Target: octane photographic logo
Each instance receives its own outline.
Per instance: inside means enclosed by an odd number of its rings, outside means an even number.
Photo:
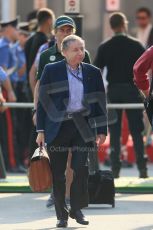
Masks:
[[[106,102],[105,99],[105,94],[101,92],[93,92],[95,93],[85,94],[84,97],[83,104],[85,108],[84,112],[78,113],[73,113],[72,118],[76,126],[85,142],[87,142],[95,140],[96,130],[96,128],[104,126],[108,125],[107,124],[107,111],[105,107]],[[61,122],[69,119],[67,115],[67,113],[66,109],[68,104],[69,98],[68,89],[69,91],[69,86],[68,81],[60,81],[62,82],[57,82],[40,86],[39,97],[39,103],[45,111],[49,119],[53,122]],[[93,112],[95,107],[95,103],[98,104],[98,110],[100,111],[100,115],[99,116],[95,116],[93,115],[90,110],[92,106],[92,110]],[[54,102],[60,100],[61,100],[61,94],[63,99],[62,104],[63,110],[59,110],[57,106]],[[113,123],[114,121],[115,116],[115,112],[108,123]],[[86,118],[87,114],[89,117],[88,121]],[[60,94],[60,99],[59,97]]]

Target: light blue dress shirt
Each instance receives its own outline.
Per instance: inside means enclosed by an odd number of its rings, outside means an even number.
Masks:
[[[76,70],[73,70],[68,64],[67,66],[67,71],[69,86],[69,100],[67,108],[67,112],[69,113],[78,112],[84,109],[84,107],[82,103],[83,99],[84,91],[83,84],[84,83],[74,77],[74,75],[80,78],[81,79],[83,79],[82,69],[80,65]]]

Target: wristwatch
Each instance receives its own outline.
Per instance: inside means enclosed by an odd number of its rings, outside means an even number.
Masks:
[[[32,116],[36,113],[36,109],[34,107],[32,110]]]

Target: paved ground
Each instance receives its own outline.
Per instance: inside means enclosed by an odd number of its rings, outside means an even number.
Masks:
[[[77,224],[75,220],[69,219],[69,229],[76,230],[82,229],[97,230],[153,230],[153,194],[149,195],[142,195],[116,194],[116,208],[114,209],[108,206],[96,205],[90,205],[89,208],[84,210],[84,212],[87,216],[91,224],[88,227]],[[45,206],[48,195],[46,194],[18,194],[14,193],[10,194],[4,193],[6,194],[0,193],[0,230],[46,230],[55,229],[56,223],[55,211],[54,208],[48,210]],[[131,169],[122,169],[121,176],[139,176],[136,167],[135,167]],[[153,177],[153,165],[149,165],[149,175]],[[106,167],[102,167],[103,169]]]
[[[77,224],[74,220],[70,219],[69,222],[69,229],[76,230],[74,229],[111,230],[149,230],[153,229],[153,195],[136,195],[120,194],[116,196],[116,207],[117,208],[113,209],[108,206],[97,205],[93,205],[89,206],[89,208],[84,210],[84,212],[87,216],[90,221],[90,225],[87,227]],[[56,221],[55,213],[54,208],[48,210],[45,206],[45,203],[48,196],[45,194],[0,194],[0,230],[46,230],[55,229]]]

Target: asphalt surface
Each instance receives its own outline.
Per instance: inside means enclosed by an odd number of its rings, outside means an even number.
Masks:
[[[104,230],[153,230],[153,194],[149,195],[141,195],[117,194],[116,197],[116,206],[114,209],[109,206],[103,205],[89,205],[89,207],[83,211],[86,216],[90,222],[89,226],[82,226],[75,222],[75,220],[69,219],[69,224],[67,229],[77,230],[81,229]],[[48,194],[15,194],[0,193],[0,230],[45,230],[56,229],[56,219],[54,207],[49,209],[45,207],[48,196]]]

